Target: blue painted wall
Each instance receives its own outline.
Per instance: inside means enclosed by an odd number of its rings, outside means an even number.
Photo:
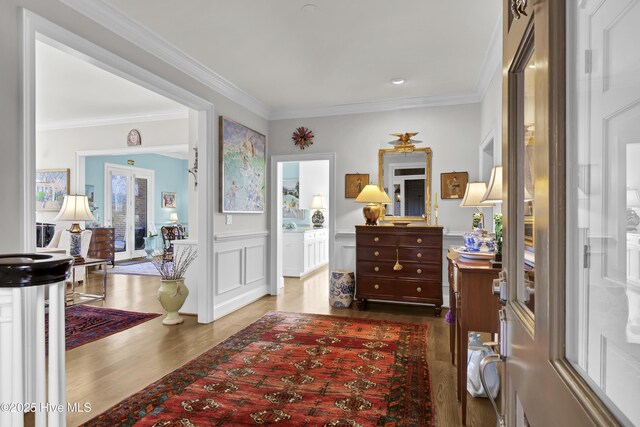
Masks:
[[[155,180],[154,209],[156,229],[170,223],[169,216],[171,212],[177,212],[180,223],[188,227],[188,161],[155,154],[141,154],[139,155],[97,156],[86,157],[85,164],[85,185],[94,185],[94,205],[100,208],[94,214],[99,216],[100,222],[104,224],[104,167],[105,163],[127,166],[127,160],[134,160],[134,167],[155,170]],[[177,209],[161,208],[161,192],[175,192]]]

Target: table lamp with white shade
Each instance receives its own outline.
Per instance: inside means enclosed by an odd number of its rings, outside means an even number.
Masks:
[[[391,203],[389,196],[375,184],[370,184],[365,186],[363,190],[358,195],[354,202],[365,203],[367,204],[363,207],[363,214],[366,221],[366,225],[377,225],[377,221],[381,214],[383,209],[384,209],[383,204]]]
[[[176,225],[178,222],[178,216],[176,212],[172,212],[171,214],[170,212],[170,218],[169,216],[170,222],[174,225]]]
[[[492,170],[490,180],[485,193],[481,199],[482,203],[488,202],[497,203],[502,203],[502,184],[503,170],[502,166],[495,166]]]
[[[468,182],[466,188],[465,193],[462,201],[460,205],[462,207],[475,207],[480,214],[481,220],[481,227],[478,228],[484,228],[484,215],[480,208],[483,207],[490,207],[495,206],[494,203],[488,202],[487,201],[483,202],[483,198],[487,190],[487,185],[483,182]]]
[[[61,209],[57,216],[52,220],[57,221],[71,221],[72,225],[69,231],[71,234],[70,255],[74,257],[75,264],[85,262],[81,254],[81,232],[83,231],[79,224],[80,221],[96,221],[89,207],[88,198],[86,195],[66,195]]]
[[[324,202],[324,198],[321,194],[317,194],[313,196],[310,206],[310,209],[316,209],[311,218],[314,228],[323,228],[324,217],[321,211],[323,209],[325,209]]]

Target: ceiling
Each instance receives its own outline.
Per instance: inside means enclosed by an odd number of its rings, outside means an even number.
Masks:
[[[363,105],[386,105],[387,109],[396,108],[403,102],[408,106],[426,105],[432,99],[440,103],[455,103],[457,99],[478,99],[491,52],[496,52],[495,44],[501,13],[501,0],[463,1],[439,0],[269,0],[183,0],[96,0],[92,2],[62,0],[81,12],[118,31],[127,26],[138,35],[162,41],[185,53],[188,59],[228,86],[261,107],[254,111],[268,118],[293,117],[314,108],[359,112]],[[42,43],[37,44],[37,117],[40,128],[55,127],[58,123],[95,122],[150,116],[186,115],[186,108],[90,64]],[[392,85],[390,80],[396,77],[405,78],[405,85]],[[104,18],[109,16],[124,25],[111,26]]]
[[[36,42],[36,122],[39,130],[70,127],[79,127],[100,124],[113,124],[117,123],[187,117],[188,109],[175,102],[64,52],[41,42]]]

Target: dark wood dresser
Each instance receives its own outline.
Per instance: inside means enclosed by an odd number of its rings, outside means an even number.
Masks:
[[[436,316],[440,316],[443,301],[442,284],[443,228],[438,226],[363,226],[356,226],[356,303],[359,308],[366,308],[367,299],[434,304],[436,308]]]
[[[108,260],[114,267],[115,257],[115,229],[110,227],[102,227],[98,228],[87,228],[92,231],[92,235],[87,257],[91,258],[102,259]]]

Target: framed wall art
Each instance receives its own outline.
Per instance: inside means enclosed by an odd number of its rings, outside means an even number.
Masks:
[[[283,218],[289,218],[302,219],[304,216],[304,211],[300,208],[299,195],[299,180],[283,180],[283,201],[282,199],[283,207]]]
[[[36,170],[36,189],[35,193],[36,199],[36,211],[59,211],[63,205],[64,196],[68,194],[70,179],[70,169],[53,169],[49,170]]]
[[[362,174],[357,173],[353,174],[345,174],[345,198],[356,198],[362,190],[369,182],[369,174]]]
[[[454,172],[441,173],[441,199],[463,199],[468,179],[468,172]]]
[[[176,199],[176,193],[174,192],[162,192],[161,197],[161,207],[164,208],[177,208]]]
[[[220,208],[222,213],[264,213],[265,200],[266,136],[225,117],[220,116],[219,126],[220,148]]]

